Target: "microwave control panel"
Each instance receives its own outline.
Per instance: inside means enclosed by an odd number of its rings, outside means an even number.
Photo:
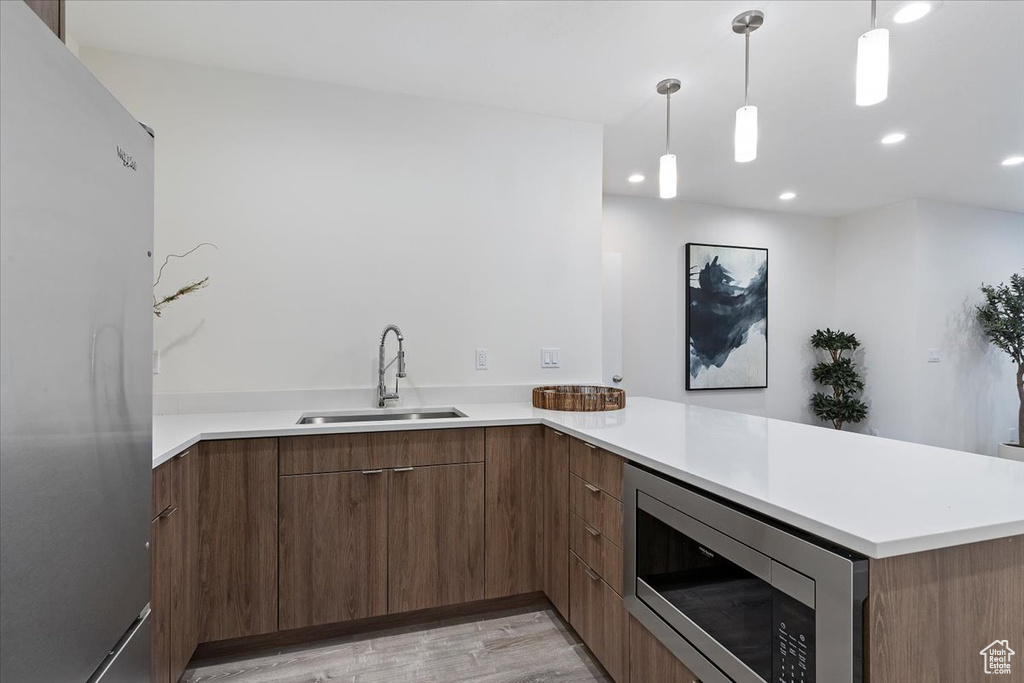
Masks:
[[[789,599],[781,601],[775,600],[775,611],[773,642],[773,672],[772,683],[816,683],[815,668],[814,628],[815,623],[813,610],[794,600]]]

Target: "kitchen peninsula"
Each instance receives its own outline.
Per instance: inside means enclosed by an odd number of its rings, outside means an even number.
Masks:
[[[569,413],[539,410],[525,403],[454,405],[465,417],[428,420],[298,425],[302,411],[156,416],[154,424],[155,490],[167,479],[191,483],[193,512],[184,516],[197,540],[198,612],[200,656],[336,634],[325,624],[376,624],[372,619],[543,592],[567,619],[616,681],[636,680],[645,663],[637,648],[648,648],[676,666],[669,653],[623,608],[622,547],[622,467],[628,462],[822,543],[837,546],[867,560],[870,566],[863,638],[872,683],[905,683],[910,672],[937,672],[926,680],[971,681],[983,643],[960,642],[960,635],[984,632],[1019,643],[1024,602],[1024,463],[647,398],[631,398],[624,411]],[[343,513],[369,531],[357,544],[324,548],[318,511],[341,500],[327,518]],[[377,567],[426,552],[440,553],[426,564],[454,561],[454,585],[435,585],[400,566],[375,574]],[[439,549],[418,547],[418,515],[429,525],[444,519],[459,519],[460,537],[441,536]],[[352,585],[341,586],[318,573],[327,559],[343,557]],[[313,603],[309,585],[337,589],[337,611]],[[188,477],[159,477],[166,467],[190,461],[181,454],[194,454]],[[391,519],[389,540],[379,538],[385,519]],[[242,575],[249,586],[232,585]]]

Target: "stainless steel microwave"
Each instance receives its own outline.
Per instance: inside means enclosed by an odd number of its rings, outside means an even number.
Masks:
[[[628,609],[704,683],[863,683],[864,605],[867,593],[868,562],[864,558],[805,536],[629,463],[624,476],[625,529],[624,595]]]

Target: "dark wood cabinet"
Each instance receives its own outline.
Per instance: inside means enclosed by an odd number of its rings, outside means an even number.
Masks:
[[[155,470],[153,476],[154,517],[151,523],[151,607],[152,633],[151,676],[154,683],[169,683],[178,680],[190,660],[198,642],[197,623],[197,558],[195,545],[197,516],[196,472],[190,448]]]
[[[388,541],[388,470],[369,471],[280,477],[279,490],[280,549],[279,566],[279,627],[283,630],[387,614]]]
[[[570,623],[616,683],[625,683],[629,682],[629,630],[628,613],[621,597],[604,582],[601,576],[574,554],[570,552]]]
[[[543,480],[544,484],[544,551],[543,556],[544,592],[563,618],[569,619],[569,558],[570,536],[569,487],[569,451],[570,437],[550,428],[544,428]]]
[[[32,9],[54,34],[58,36],[61,41],[65,40],[66,11],[65,6],[65,0],[25,0],[26,4]]]
[[[489,599],[543,590],[544,486],[543,474],[544,444],[542,427],[537,426],[487,428],[486,445],[487,504],[486,509],[486,566],[487,576],[486,595]]]
[[[468,602],[484,599],[484,464],[467,464],[396,468],[390,472],[388,515],[388,611],[394,613]]]
[[[272,632],[278,629],[278,462],[277,439],[244,439],[202,442],[199,454],[199,534],[200,642],[206,642]]]
[[[174,522],[169,519],[157,518],[151,521],[151,594],[150,599],[151,617],[151,683],[170,683],[170,644],[169,640],[170,628],[170,576],[173,570],[173,528]]]
[[[629,661],[630,679],[636,683],[656,682],[661,683],[699,683],[697,677],[684,665],[652,634],[636,619],[629,617]]]

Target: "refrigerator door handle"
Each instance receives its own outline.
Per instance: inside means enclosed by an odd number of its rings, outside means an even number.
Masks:
[[[148,619],[151,613],[150,605],[148,603],[140,615],[104,659],[100,665],[85,683],[100,683],[113,667],[119,658],[136,636],[147,631],[149,627]],[[148,641],[140,644],[148,649],[149,645]]]

